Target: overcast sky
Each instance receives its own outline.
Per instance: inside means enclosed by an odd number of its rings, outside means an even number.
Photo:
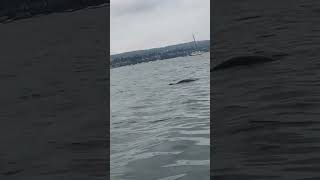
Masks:
[[[143,49],[147,49],[186,42],[192,41],[192,33],[194,33],[197,40],[210,40],[210,0],[111,0],[111,54]]]

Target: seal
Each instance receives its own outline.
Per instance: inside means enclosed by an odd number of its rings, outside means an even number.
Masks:
[[[185,83],[192,82],[197,80],[199,79],[194,78],[196,79],[189,78],[191,79],[186,79],[179,81],[176,83],[171,83],[168,85],[173,85]]]
[[[257,56],[251,55],[253,56],[239,56],[231,58],[218,65],[211,69],[210,68],[210,72],[220,70],[226,69],[238,66],[249,66],[257,64],[269,62],[277,60],[278,59],[262,56]]]

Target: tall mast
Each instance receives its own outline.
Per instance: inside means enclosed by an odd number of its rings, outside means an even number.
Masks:
[[[192,34],[194,41],[194,45],[195,43],[196,50],[198,50],[197,42],[196,42],[194,34]]]

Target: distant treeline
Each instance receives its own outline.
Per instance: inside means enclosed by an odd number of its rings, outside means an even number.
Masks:
[[[159,48],[129,52],[119,54],[111,56],[111,67],[113,68],[123,66],[136,64],[144,62],[167,59],[178,57],[189,56],[193,52],[196,50],[193,42],[189,42],[189,43],[178,44],[176,45]],[[208,40],[204,41],[199,41],[197,42],[199,51],[208,52],[210,51],[210,42],[211,41]]]
[[[26,18],[34,15],[47,13],[64,11],[69,10],[73,10],[85,8],[89,6],[94,6],[104,4],[106,4],[110,2],[110,0],[0,0],[0,22],[5,21],[11,19],[15,19]]]

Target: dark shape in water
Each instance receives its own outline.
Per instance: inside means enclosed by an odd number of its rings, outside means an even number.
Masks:
[[[174,85],[184,83],[192,82],[197,80],[199,79],[195,79],[189,78],[191,79],[185,79],[180,81],[176,83],[171,83],[168,85]]]
[[[218,65],[210,70],[210,72],[218,70],[226,69],[238,66],[248,66],[252,65],[257,64],[274,61],[278,59],[276,59],[263,56],[237,56],[239,57],[234,57]]]

